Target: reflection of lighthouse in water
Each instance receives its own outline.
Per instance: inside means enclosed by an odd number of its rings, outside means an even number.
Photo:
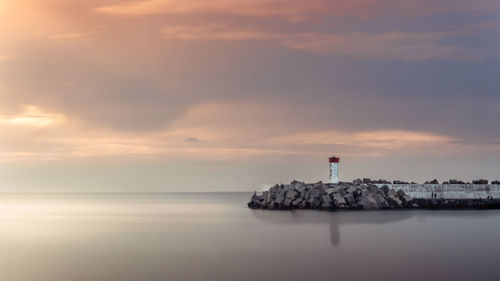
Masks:
[[[305,210],[301,210],[290,212],[281,212],[265,210],[252,210],[252,215],[258,219],[273,225],[282,224],[294,225],[301,224],[324,224],[329,225],[330,233],[330,244],[335,247],[340,245],[341,241],[340,237],[341,231],[341,225],[367,225],[388,224],[405,220],[420,213],[416,212],[418,211],[339,211],[329,212],[325,211],[318,212]]]
[[[335,156],[331,156],[333,157],[329,157],[330,167],[330,183],[334,183],[335,184],[339,183],[338,166],[340,158]]]

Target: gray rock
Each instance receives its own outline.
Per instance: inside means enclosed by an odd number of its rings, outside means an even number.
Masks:
[[[478,179],[480,180],[473,180],[473,184],[488,184],[488,180],[482,179]]]
[[[404,191],[400,190],[399,189],[396,193],[396,195],[399,199],[400,198],[406,195]]]
[[[374,196],[375,201],[376,200],[378,207],[382,209],[387,208],[390,206],[382,192],[380,192]]]
[[[299,197],[292,202],[292,206],[296,208],[300,206],[300,205],[304,200],[303,198]]]
[[[361,200],[357,203],[362,206],[363,209],[375,209],[379,208],[377,202],[372,193],[366,193],[366,196],[362,196]]]
[[[311,193],[311,189],[307,189],[305,192],[304,196],[302,197],[306,200],[310,200],[309,199]]]
[[[303,201],[299,203],[299,208],[304,209],[308,208],[309,206],[309,202],[308,204],[307,200],[303,200]]]
[[[383,195],[388,195],[390,189],[388,189],[390,188],[386,185],[383,186],[379,189],[385,194]]]
[[[324,195],[321,197],[322,201],[322,202],[326,202],[330,203],[332,201],[330,197],[328,195]]]
[[[293,200],[297,198],[299,194],[297,191],[293,190],[289,191],[286,194],[286,198],[289,199]]]
[[[296,188],[297,191],[301,194],[305,193],[306,188],[307,188],[305,184],[303,184],[297,187]]]
[[[355,197],[354,197],[353,193],[349,193],[347,194],[343,197],[345,201],[346,201],[348,205],[351,205],[356,203]]]
[[[323,197],[322,195],[321,202],[321,208],[331,208],[332,206],[332,202],[329,196],[328,195],[324,195]]]
[[[312,190],[309,197],[308,201],[310,202],[314,202],[314,200],[319,199],[322,195],[323,191],[321,189],[317,188],[316,189],[312,189]]]
[[[396,208],[398,208],[402,207],[402,201],[398,198],[395,196],[395,192],[394,194],[390,194],[387,196],[387,200],[389,204]]]
[[[394,184],[410,184],[407,182],[398,180],[394,180],[393,183]]]
[[[358,188],[355,186],[349,186],[346,190],[345,188],[345,192],[349,194],[353,194]]]
[[[336,189],[334,188],[327,188],[326,190],[325,188],[325,193],[328,195],[330,195],[334,193],[335,193]]]
[[[277,209],[279,208],[279,204],[273,201],[271,201],[271,203],[270,201],[266,207],[268,209]]]
[[[353,183],[358,185],[364,182],[360,179],[357,179],[353,181]]]
[[[336,206],[337,204],[337,206],[341,204],[345,205],[347,203],[345,199],[340,195],[338,194],[334,194],[334,199],[333,199],[335,203]]]
[[[287,208],[290,208],[292,204],[292,200],[291,199],[287,199],[283,201],[282,205]]]
[[[263,206],[267,205],[267,203],[268,203],[270,199],[270,195],[268,191],[264,191],[266,192],[263,192],[262,196],[263,202],[262,201]]]
[[[311,203],[311,207],[314,209],[316,209],[320,208],[321,204],[321,199],[319,198],[315,198]]]

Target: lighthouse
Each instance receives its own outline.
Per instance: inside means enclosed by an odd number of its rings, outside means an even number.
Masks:
[[[333,157],[329,157],[330,169],[330,183],[334,183],[335,184],[339,183],[338,165],[339,163],[340,158],[335,156],[331,156]]]

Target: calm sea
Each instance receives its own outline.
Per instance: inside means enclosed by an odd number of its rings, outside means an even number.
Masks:
[[[496,280],[499,273],[500,239],[500,210],[484,211],[345,211],[341,212],[303,211],[275,211],[249,210],[246,205],[251,193],[188,193],[134,194],[114,193],[110,194],[0,194],[0,281],[74,281],[93,280],[112,281],[211,280],[215,281],[298,280]]]

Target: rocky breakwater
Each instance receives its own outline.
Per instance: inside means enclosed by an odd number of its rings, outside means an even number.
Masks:
[[[300,209],[323,209],[327,210],[344,209],[403,209],[426,208],[437,209],[442,208],[446,209],[457,208],[500,208],[500,199],[457,199],[453,200],[447,199],[412,199],[401,190],[396,191],[385,185],[379,188],[376,184],[354,183],[326,184],[321,182],[310,184],[294,181],[289,184],[283,185],[276,185],[261,194],[254,193],[247,207],[255,209],[268,209],[277,210]]]

